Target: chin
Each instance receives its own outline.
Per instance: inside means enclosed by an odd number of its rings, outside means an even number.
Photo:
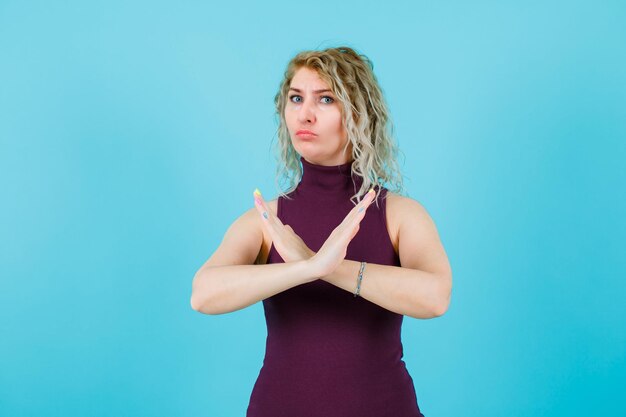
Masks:
[[[298,154],[299,154],[306,157],[308,156],[312,156],[312,157],[319,154],[319,152],[317,152],[319,148],[314,143],[310,142],[302,142],[297,144],[294,148]]]
[[[304,146],[305,149],[300,148],[300,149],[296,148],[296,152],[301,156],[309,160],[323,159],[325,156],[325,154],[321,152],[318,152],[317,149],[307,149],[305,148],[310,147],[315,145],[306,144],[308,145]]]

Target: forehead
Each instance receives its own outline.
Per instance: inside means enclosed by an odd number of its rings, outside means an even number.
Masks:
[[[290,87],[294,87],[300,89],[311,89],[315,90],[320,89],[325,89],[329,88],[328,84],[319,77],[318,73],[314,70],[310,69],[306,67],[301,67],[303,68],[298,69],[295,74],[290,83]]]

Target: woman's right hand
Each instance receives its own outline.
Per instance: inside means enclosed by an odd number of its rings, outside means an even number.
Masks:
[[[360,228],[360,222],[364,217],[368,208],[375,196],[375,192],[372,188],[365,196],[347,215],[344,219],[332,232],[317,253],[309,260],[317,277],[323,277],[333,272],[341,263],[345,258],[347,251],[347,247]]]
[[[284,262],[293,262],[303,260],[309,260],[315,253],[306,244],[299,235],[298,236],[290,225],[285,225],[272,210],[270,210],[260,192],[257,188],[254,192],[255,205],[262,218],[262,225],[266,233],[270,235],[274,247]]]

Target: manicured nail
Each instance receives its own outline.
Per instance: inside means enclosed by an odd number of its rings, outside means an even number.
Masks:
[[[374,188],[373,187],[367,192],[370,193],[374,192]]]
[[[258,196],[262,196],[261,192],[257,189],[259,188],[255,188],[254,193],[254,194]]]

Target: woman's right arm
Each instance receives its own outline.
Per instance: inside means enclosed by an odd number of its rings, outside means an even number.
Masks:
[[[207,314],[221,314],[239,310],[295,286],[317,279],[308,261],[254,265],[263,243],[263,232],[257,210],[252,208],[239,217],[228,229],[219,247],[200,269],[195,274],[192,285],[191,306],[194,310]]]

